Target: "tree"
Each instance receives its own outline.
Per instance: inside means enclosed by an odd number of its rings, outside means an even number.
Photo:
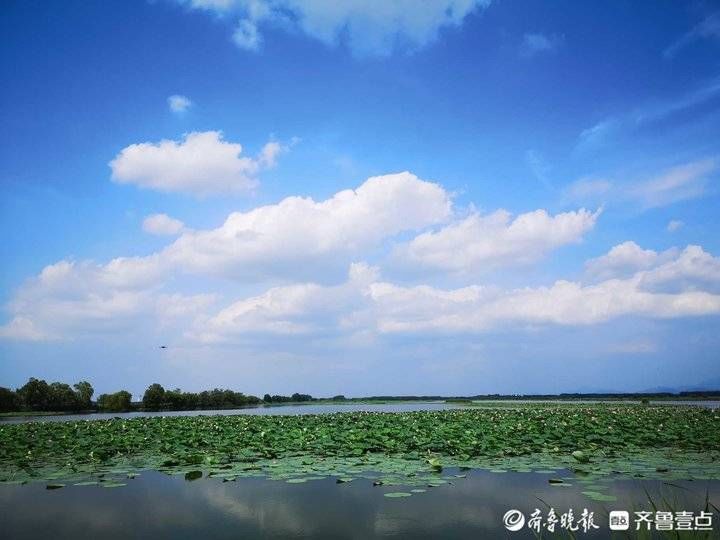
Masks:
[[[68,384],[57,382],[50,383],[50,386],[49,410],[58,411],[75,411],[81,409],[81,405],[78,399],[78,396]]]
[[[86,381],[80,381],[73,386],[77,394],[78,401],[83,409],[90,409],[92,406],[92,397],[94,393],[94,389],[90,383]]]
[[[101,394],[98,398],[98,407],[102,410],[112,411],[117,412],[131,410],[131,394],[124,390],[111,394]]]
[[[40,411],[47,411],[50,404],[50,387],[46,381],[31,377],[26,384],[17,390],[17,394],[20,401],[21,406],[26,409]]]
[[[11,412],[19,410],[18,395],[12,390],[4,387],[0,387],[0,412]]]
[[[159,383],[153,383],[146,390],[143,397],[143,407],[147,409],[161,409],[165,403],[165,390]]]
[[[189,394],[183,393],[178,387],[177,389],[165,391],[164,398],[164,402],[173,410],[181,410],[187,408],[186,403],[186,398]]]

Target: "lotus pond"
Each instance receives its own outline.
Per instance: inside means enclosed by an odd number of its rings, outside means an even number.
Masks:
[[[66,422],[35,422],[0,425],[0,502],[3,523],[19,537],[33,537],[42,523],[68,538],[94,526],[111,536],[197,536],[201,526],[210,527],[200,536],[238,536],[241,529],[249,536],[373,537],[387,535],[415,537],[506,535],[501,519],[508,508],[592,508],[603,527],[591,534],[607,535],[607,510],[615,507],[652,509],[663,505],[695,511],[710,509],[720,520],[720,412],[703,408],[600,405],[564,407],[534,404],[529,406],[393,413],[357,412],[325,415],[156,417]],[[152,517],[144,516],[143,534],[127,533],[123,515],[132,516],[140,508],[152,508]],[[47,510],[37,515],[38,503]],[[32,514],[24,510],[31,500]]]

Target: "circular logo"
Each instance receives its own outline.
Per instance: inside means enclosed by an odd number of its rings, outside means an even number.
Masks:
[[[525,518],[524,514],[520,511],[516,509],[511,509],[504,514],[503,521],[505,527],[510,531],[518,531],[524,526],[525,522]]]

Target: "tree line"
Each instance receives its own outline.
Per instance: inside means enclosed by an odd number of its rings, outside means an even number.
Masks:
[[[142,403],[144,410],[183,410],[235,408],[252,405],[257,405],[263,402],[258,397],[224,389],[215,389],[198,393],[181,391],[180,389],[166,390],[157,382],[148,387],[143,396]]]
[[[60,411],[64,412],[89,410],[93,408],[92,397],[95,391],[88,381],[81,381],[72,386],[64,383],[54,382],[49,384],[45,381],[34,378],[30,378],[26,384],[14,391],[0,386],[0,411],[4,412],[19,411]]]
[[[93,401],[94,389],[88,381],[81,381],[72,386],[58,382],[47,383],[45,380],[30,378],[26,384],[14,390],[0,386],[0,412],[82,412],[99,411],[118,412],[136,410],[184,410],[225,409],[264,404],[311,401],[315,399],[311,395],[295,393],[289,396],[265,394],[264,399],[226,389],[215,389],[198,392],[185,392],[179,389],[166,390],[161,384],[153,383],[146,389],[140,402],[133,402],[131,393],[126,390],[101,394]]]

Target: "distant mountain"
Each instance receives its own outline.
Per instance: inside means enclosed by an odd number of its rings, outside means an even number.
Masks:
[[[716,378],[708,379],[700,383],[688,385],[672,387],[657,387],[641,391],[644,393],[669,392],[673,393],[693,391],[703,391],[720,390],[720,377]]]
[[[598,387],[581,387],[569,393],[588,394],[608,394],[631,393],[643,394],[648,393],[670,393],[674,394],[682,392],[699,391],[715,391],[720,390],[720,377],[714,377],[695,384],[676,386],[660,386],[634,390],[622,390]]]

